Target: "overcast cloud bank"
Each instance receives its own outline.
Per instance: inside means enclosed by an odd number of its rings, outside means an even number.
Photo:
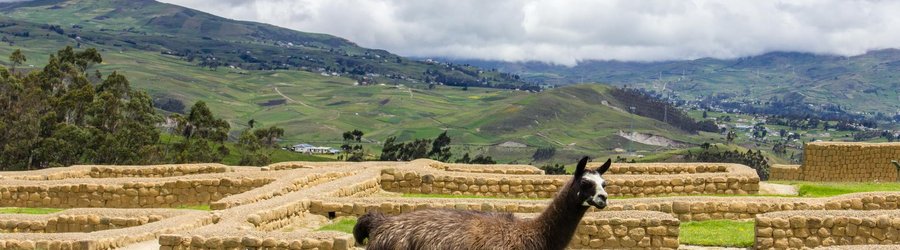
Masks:
[[[346,38],[366,47],[385,49],[406,56],[429,57],[444,57],[514,61],[540,61],[569,65],[588,59],[606,60],[647,61],[690,59],[705,57],[728,58],[756,55],[773,51],[789,51],[844,55],[858,55],[869,50],[900,47],[900,1],[804,0],[691,1],[677,0],[654,1],[520,0],[459,0],[449,1],[427,0],[367,0],[162,0],[170,3],[197,9],[230,18],[268,23],[297,30],[330,34]]]

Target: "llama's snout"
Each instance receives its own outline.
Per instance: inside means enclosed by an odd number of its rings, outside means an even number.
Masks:
[[[594,206],[599,209],[604,209],[607,205],[607,196],[602,194],[597,194],[589,200],[589,204]]]

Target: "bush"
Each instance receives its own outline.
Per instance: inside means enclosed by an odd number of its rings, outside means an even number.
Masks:
[[[552,164],[554,165],[546,165],[539,168],[544,171],[546,175],[563,175],[567,174],[566,170],[564,165],[556,164]]]

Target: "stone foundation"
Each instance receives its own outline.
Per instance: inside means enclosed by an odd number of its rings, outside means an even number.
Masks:
[[[768,213],[756,217],[756,247],[760,249],[813,248],[822,246],[826,247],[838,245],[887,245],[900,243],[900,211],[894,210],[875,210],[871,211],[801,211]]]
[[[0,184],[0,207],[37,207],[60,208],[90,207],[105,208],[148,208],[206,204],[230,195],[237,194],[260,187],[273,181],[271,178],[211,178],[182,179],[171,178],[167,180],[159,181],[147,180],[143,181],[109,182],[100,182],[84,184],[58,183],[11,185]]]
[[[770,167],[769,180],[782,180],[786,181],[793,180],[802,180],[802,174],[800,170],[800,165],[773,165]]]
[[[689,166],[685,164],[632,164],[619,171],[626,173],[655,173],[650,175],[644,174],[607,175],[606,179],[608,185],[606,189],[610,196],[632,196],[636,197],[670,195],[729,194],[756,194],[759,188],[759,178],[753,170],[746,166],[733,164],[722,164],[714,165],[704,164]],[[571,177],[567,175],[554,176],[532,175],[510,175],[476,174],[408,170],[387,168],[381,171],[381,185],[383,189],[394,192],[409,193],[467,195],[499,197],[534,198],[551,198]],[[691,173],[695,174],[664,174],[667,173]]]
[[[830,181],[835,182],[865,182],[882,181],[893,182],[898,180],[898,169],[890,161],[895,160],[900,160],[900,143],[863,143],[841,142],[813,142],[805,145],[804,150],[804,163],[796,170],[787,166],[781,166],[777,169],[773,167],[769,177],[774,180]]]

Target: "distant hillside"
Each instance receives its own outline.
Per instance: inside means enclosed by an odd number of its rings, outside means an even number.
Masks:
[[[204,100],[213,112],[231,123],[233,137],[247,128],[247,122],[253,118],[261,128],[274,125],[286,129],[282,144],[307,143],[329,146],[341,145],[341,132],[358,129],[366,133],[364,142],[372,154],[377,154],[384,139],[395,136],[401,141],[417,138],[433,138],[446,129],[453,141],[454,160],[466,152],[490,155],[502,162],[530,162],[533,154],[540,147],[558,148],[553,158],[567,161],[582,155],[602,156],[615,154],[617,148],[655,151],[667,148],[632,142],[618,135],[619,130],[631,130],[665,137],[676,141],[697,144],[718,136],[710,134],[692,135],[657,120],[632,115],[622,110],[624,105],[609,94],[609,87],[604,85],[576,85],[536,93],[511,89],[522,84],[515,76],[463,65],[409,60],[383,51],[361,48],[346,40],[328,35],[297,32],[263,24],[235,21],[176,6],[149,1],[104,0],[85,1],[37,1],[0,4],[0,36],[5,44],[0,47],[0,65],[14,49],[21,49],[29,60],[18,70],[32,70],[41,68],[49,55],[66,46],[96,47],[103,56],[103,63],[92,67],[105,75],[115,71],[125,75],[136,89],[145,90],[153,97],[156,107],[169,112],[182,112],[195,101]],[[359,84],[363,75],[336,71],[297,70],[301,67],[336,67],[355,62],[378,82],[364,87]],[[495,88],[485,88],[483,84],[466,84],[474,78]],[[295,63],[302,66],[274,67],[282,63]],[[210,67],[207,60],[221,62],[217,67]],[[446,84],[425,84],[427,80]]]
[[[0,3],[0,34],[3,42],[11,46],[33,47],[35,40],[49,40],[76,45],[99,47],[114,51],[137,50],[166,54],[196,65],[212,68],[225,67],[247,70],[296,69],[345,75],[362,83],[385,82],[411,84],[426,84],[431,83],[460,86],[474,86],[504,88],[538,88],[523,84],[516,76],[497,72],[486,72],[478,68],[410,60],[385,51],[360,47],[345,39],[329,35],[301,32],[265,24],[227,19],[184,7],[147,0],[39,0],[23,2]]]
[[[573,67],[535,63],[513,63],[471,60],[460,60],[456,63],[473,65],[521,75],[526,81],[550,84],[567,84],[581,82],[598,82],[636,86],[663,92],[663,86],[667,93],[687,100],[715,94],[730,95],[733,101],[763,101],[792,92],[801,93],[807,102],[815,104],[831,103],[840,105],[851,111],[893,114],[900,112],[900,49],[885,49],[851,57],[807,54],[803,53],[775,52],[756,56],[725,60],[705,58],[693,60],[643,63],[612,61],[584,61]]]

